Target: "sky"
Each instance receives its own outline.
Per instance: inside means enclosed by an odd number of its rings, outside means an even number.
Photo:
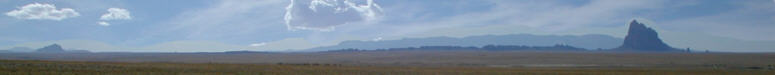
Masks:
[[[323,46],[335,45],[341,41],[354,40],[374,41],[429,37],[460,37],[484,35],[527,34],[542,35],[573,35],[600,34],[623,38],[626,34],[627,21],[637,20],[646,22],[647,26],[656,29],[664,41],[673,47],[682,48],[705,49],[715,51],[742,52],[775,52],[775,0],[1,0],[0,5],[0,49],[19,47],[37,48],[56,43],[68,49],[83,49],[98,52],[213,52],[243,50],[266,51],[292,51]]]

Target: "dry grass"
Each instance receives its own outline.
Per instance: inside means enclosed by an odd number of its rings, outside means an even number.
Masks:
[[[477,66],[500,65],[547,64],[571,64],[594,65],[607,65],[611,66],[622,65],[644,65],[648,66],[657,65],[669,66],[682,65],[704,65],[721,64],[731,66],[763,66],[775,64],[775,53],[621,53],[599,52],[541,52],[519,51],[386,51],[382,52],[378,51],[372,52],[334,52],[312,53],[248,53],[234,54],[212,53],[57,53],[53,54],[37,53],[0,53],[0,59],[13,60],[45,60],[68,61],[90,61],[113,62],[165,62],[188,63],[231,63],[254,64],[296,63],[323,63],[353,65],[376,65],[399,66]]]
[[[383,74],[394,75],[529,75],[771,75],[775,74],[767,65],[775,65],[775,53],[626,53],[604,52],[550,52],[518,51],[369,51],[365,52],[332,52],[310,53],[240,53],[236,54],[212,53],[0,53],[0,75],[71,75],[97,74],[102,75],[106,74],[141,75],[223,75],[261,75],[265,74],[272,75],[355,75]]]
[[[505,68],[483,67],[422,67],[400,66],[352,66],[330,65],[290,65],[286,64],[282,65],[274,64],[225,64],[203,63],[128,63],[106,62],[76,62],[54,61],[15,60],[14,60],[0,60],[0,75],[103,75],[107,74],[114,75],[376,75],[466,75],[770,75],[775,74],[775,71],[769,70],[731,69],[696,69],[682,68],[678,69],[674,68]]]

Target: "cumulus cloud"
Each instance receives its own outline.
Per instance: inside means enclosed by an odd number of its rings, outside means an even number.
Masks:
[[[46,20],[59,20],[80,16],[80,14],[74,10],[70,8],[64,8],[57,10],[56,6],[52,4],[48,4],[42,3],[44,4],[38,3],[31,3],[33,4],[28,4],[24,6],[20,7],[19,6],[17,10],[13,10],[11,11],[6,13],[7,16],[16,17],[14,18],[21,19],[27,19]]]
[[[125,9],[119,8],[111,8],[107,9],[108,13],[103,14],[100,18],[100,20],[104,20],[102,21],[97,22],[98,25],[105,26],[110,26],[110,23],[109,23],[105,21],[112,20],[128,20],[132,19],[130,12]]]
[[[100,20],[129,20],[133,18],[131,17],[130,12],[125,9],[119,8],[110,8],[106,11],[108,11],[108,13],[104,14],[100,17]]]
[[[291,0],[291,2],[286,8],[286,12],[284,17],[288,30],[309,30],[328,31],[333,30],[335,26],[341,25],[354,22],[368,22],[373,21],[379,18],[384,15],[381,7],[372,0]]]

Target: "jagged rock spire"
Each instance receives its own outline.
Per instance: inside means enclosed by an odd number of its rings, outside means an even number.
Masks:
[[[647,51],[671,51],[676,50],[676,49],[669,46],[662,41],[658,36],[657,32],[651,28],[647,27],[642,23],[638,22],[637,20],[633,20],[630,24],[627,36],[625,37],[624,42],[619,48],[615,48],[618,50],[626,50]]]

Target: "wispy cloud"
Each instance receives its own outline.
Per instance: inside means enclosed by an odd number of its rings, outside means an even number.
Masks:
[[[63,20],[63,19],[75,17],[80,16],[80,14],[73,9],[71,8],[67,8],[57,9],[56,5],[51,4],[39,3],[31,3],[33,4],[28,4],[17,9],[6,13],[7,16],[15,17],[15,18],[20,19],[24,19],[45,20]]]
[[[234,0],[235,1],[228,0],[226,1],[219,1],[216,3],[204,8],[193,10],[184,11],[169,20],[169,21],[161,23],[153,28],[160,28],[147,31],[148,37],[164,35],[178,35],[186,39],[206,39],[219,38],[227,36],[244,36],[253,33],[259,33],[256,31],[267,26],[282,26],[281,17],[282,19],[282,10],[276,8],[281,8],[285,1],[277,0],[262,0],[258,1],[248,0],[244,1]],[[169,33],[169,32],[180,31],[184,33]]]
[[[732,1],[728,3],[739,9],[736,9],[723,11],[715,14],[711,14],[703,16],[692,17],[682,18],[684,19],[669,20],[662,23],[668,28],[675,29],[682,29],[675,31],[694,32],[698,32],[718,36],[746,40],[775,40],[775,35],[761,35],[764,34],[775,33],[775,30],[772,29],[775,28],[775,8],[775,4],[771,3],[768,1]]]
[[[174,16],[155,25],[150,26],[147,30],[140,32],[145,35],[138,36],[138,38],[125,41],[127,43],[133,44],[142,43],[161,43],[188,40],[202,40],[219,42],[241,47],[236,47],[229,49],[236,49],[243,47],[250,47],[249,44],[261,41],[267,41],[267,46],[262,46],[259,48],[269,48],[276,49],[269,46],[270,45],[276,45],[278,44],[271,41],[287,38],[283,35],[294,35],[286,33],[282,19],[284,10],[282,9],[288,1],[282,0],[226,0],[222,1],[215,1],[215,3],[206,5],[202,8],[194,8],[190,10],[185,10]],[[161,41],[159,39],[168,39]],[[213,42],[204,42],[208,44]]]
[[[375,27],[351,28],[342,28],[341,30],[351,29],[351,32],[367,32],[384,33],[386,39],[397,39],[391,37],[422,37],[445,36],[449,34],[456,34],[460,32],[455,32],[427,35],[415,35],[418,34],[424,34],[424,32],[438,32],[439,29],[460,28],[464,29],[474,27],[485,27],[489,26],[500,27],[522,27],[509,30],[490,29],[458,36],[481,35],[486,35],[492,33],[531,33],[529,32],[517,32],[521,29],[526,29],[537,30],[536,32],[552,33],[553,32],[564,32],[571,29],[587,27],[620,27],[618,26],[609,26],[622,24],[627,20],[642,14],[632,14],[641,11],[656,10],[660,8],[664,8],[666,4],[664,0],[619,1],[615,0],[594,0],[583,2],[579,2],[576,4],[564,4],[563,1],[482,1],[486,4],[492,3],[492,7],[475,9],[490,9],[488,10],[479,10],[475,12],[459,13],[446,17],[434,17],[438,20],[403,23],[399,25],[391,24],[385,24],[371,25]],[[427,11],[401,11],[403,10],[422,9],[416,7],[423,7],[425,4],[417,4],[415,5],[402,5],[403,7],[384,7],[390,11],[398,14],[391,14],[388,16],[396,16],[413,15],[417,13],[445,14],[450,12],[439,12],[433,9],[423,9]],[[405,19],[407,18],[390,18],[385,20]],[[483,6],[459,6],[462,7],[485,7]],[[441,30],[442,32],[447,31],[457,31],[455,30]],[[451,8],[456,6],[447,6]]]

